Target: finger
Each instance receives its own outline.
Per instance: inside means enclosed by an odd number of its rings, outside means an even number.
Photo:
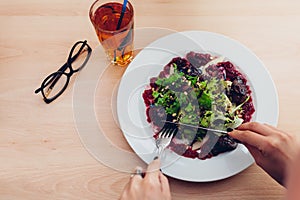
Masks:
[[[122,193],[120,199],[128,199],[132,197],[136,197],[136,196],[141,189],[141,187],[143,179],[141,175],[143,170],[142,168],[138,166],[138,167],[134,168],[136,169],[131,174],[129,182],[126,184]]]
[[[245,144],[246,147],[249,151],[257,163],[258,159],[259,161],[262,156],[263,158],[263,152],[257,148],[251,145],[247,144]]]
[[[154,160],[148,165],[147,169],[147,173],[150,172],[154,172],[158,175],[160,168],[160,163],[161,165],[160,159],[156,159]]]
[[[276,133],[280,132],[285,134],[289,134],[287,133],[286,132],[279,129],[278,128],[268,124],[263,124],[272,130],[274,131],[272,132],[278,132]]]
[[[257,148],[250,145],[245,145],[253,157],[255,161],[256,164],[261,167],[262,167],[263,169],[266,164],[265,163],[267,159],[266,159],[264,151],[262,151],[258,149]]]
[[[249,130],[257,133],[261,135],[266,135],[264,136],[271,135],[274,131],[274,130],[268,126],[267,125],[256,122],[248,122],[250,123],[245,123],[239,126],[238,129],[239,130]]]
[[[131,175],[131,182],[141,180],[143,179],[142,175],[143,173],[143,169],[141,167],[137,166],[134,171]]]
[[[257,149],[261,150],[264,145],[267,141],[267,139],[265,136],[258,134],[255,132],[247,130],[235,130],[233,131],[228,133],[230,136],[240,141],[245,144],[248,144],[252,146],[257,148]]]
[[[268,124],[263,124],[273,130],[279,130],[277,128],[273,126]]]
[[[165,194],[170,193],[169,181],[168,180],[166,176],[161,173],[159,175],[159,179],[161,183],[161,188],[163,193]]]
[[[148,165],[145,177],[145,179],[152,177],[150,178],[155,178],[159,181],[160,165],[160,159],[156,159],[154,160]]]

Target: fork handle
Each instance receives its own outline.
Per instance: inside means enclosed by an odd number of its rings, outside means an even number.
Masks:
[[[162,154],[164,150],[164,148],[162,147],[158,147],[157,150],[158,154],[157,152],[157,156],[154,157],[153,160],[160,159]]]
[[[160,158],[164,150],[164,148],[163,147],[159,147],[158,150],[158,157]]]

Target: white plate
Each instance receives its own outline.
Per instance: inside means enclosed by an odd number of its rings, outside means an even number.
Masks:
[[[278,99],[276,90],[271,77],[261,61],[248,49],[236,41],[222,35],[210,32],[194,31],[186,31],[169,35],[159,39],[152,43],[141,51],[127,68],[120,83],[117,100],[117,110],[120,126],[126,139],[132,148],[139,156],[143,160],[147,163],[151,162],[155,154],[155,146],[152,129],[146,121],[145,108],[142,96],[145,86],[149,84],[149,79],[156,76],[171,59],[177,56],[183,57],[189,51],[201,52],[205,51],[215,53],[226,57],[238,66],[242,73],[246,75],[253,93],[254,104],[256,111],[252,118],[253,121],[263,122],[276,126],[278,118]],[[223,153],[215,157],[204,160],[186,158],[175,154],[176,153],[167,150],[162,166],[163,172],[167,175],[182,180],[198,182],[205,182],[219,180],[235,175],[250,166],[254,161],[251,155],[245,147],[239,144],[237,148],[230,152]]]

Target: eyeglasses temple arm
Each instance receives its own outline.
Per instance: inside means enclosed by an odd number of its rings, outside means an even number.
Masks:
[[[37,89],[33,92],[38,93],[42,90],[41,87]]]

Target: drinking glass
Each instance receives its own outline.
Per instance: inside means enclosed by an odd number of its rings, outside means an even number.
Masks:
[[[131,61],[133,57],[133,53],[134,19],[134,10],[132,5],[129,1],[115,0],[111,2],[103,0],[96,0],[92,5],[89,12],[90,19],[93,25],[99,40],[103,47],[110,62],[117,65],[122,66],[127,65]]]

